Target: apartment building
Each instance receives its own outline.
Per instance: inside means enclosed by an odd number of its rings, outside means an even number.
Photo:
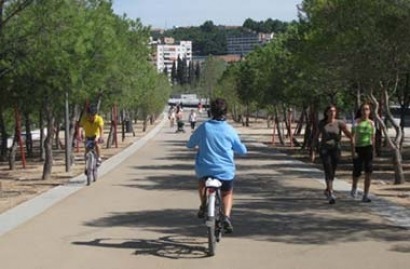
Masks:
[[[165,39],[155,41],[151,41],[152,51],[152,60],[158,71],[159,72],[163,72],[166,67],[168,71],[168,76],[172,75],[171,74],[172,68],[174,61],[177,66],[177,61],[178,57],[181,59],[186,59],[189,65],[192,60],[192,41],[180,41],[176,42],[173,38],[163,38]]]
[[[227,37],[227,48],[228,54],[235,54],[244,56],[245,55],[252,51],[257,47],[262,45],[272,40],[273,38],[273,33],[268,34],[262,33],[246,33],[248,34],[243,34],[239,36],[233,36]]]

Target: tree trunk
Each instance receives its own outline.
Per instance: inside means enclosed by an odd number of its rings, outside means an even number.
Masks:
[[[381,156],[382,148],[382,140],[383,142],[382,130],[381,125],[376,123],[375,144],[375,152],[377,157],[379,157]],[[381,96],[380,101],[380,105],[378,110],[373,113],[378,113],[379,117],[382,117],[383,113],[383,106],[384,108],[383,101],[383,96]]]
[[[53,164],[53,140],[55,132],[54,133],[55,127],[55,118],[53,114],[52,108],[50,107],[46,104],[45,110],[45,114],[47,122],[47,133],[45,141],[45,159],[43,168],[43,172],[42,179],[45,180],[49,179],[51,176]]]
[[[17,133],[14,137],[12,145],[10,149],[9,160],[9,169],[11,170],[15,170],[16,166],[16,155],[18,146],[18,142]]]
[[[234,103],[232,106],[231,112],[232,116],[232,119],[233,117],[234,122],[238,122],[237,107]]]
[[[282,129],[280,125],[280,121],[278,115],[277,109],[276,106],[274,110],[275,116],[275,123],[277,130],[279,141],[281,145],[285,145],[285,143],[283,135]]]
[[[249,121],[250,123],[249,119],[249,115],[250,117],[249,112],[249,106],[247,103],[246,108],[246,113],[245,126],[248,127],[249,127]]]
[[[400,148],[404,147],[403,146],[405,135],[405,126],[406,116],[408,112],[409,109],[408,104],[404,104],[406,105],[401,105],[400,116],[400,127],[402,131],[403,135],[399,142],[400,144]]]
[[[305,116],[305,109],[304,107],[300,116],[296,127],[295,130],[294,134],[295,136],[300,135],[302,130]]]
[[[305,130],[303,143],[301,147],[303,149],[309,148],[310,142],[312,135],[312,126],[309,122],[309,121],[305,123],[307,124],[306,125]]]
[[[402,134],[401,129],[394,121],[391,114],[390,110],[386,110],[386,118],[391,122],[395,129],[397,134],[394,142],[388,135],[386,126],[381,118],[378,113],[375,113],[376,120],[382,129],[385,136],[386,140],[390,147],[393,151],[393,155],[392,157],[395,174],[395,179],[394,184],[401,184],[405,182],[405,179],[403,171],[402,162],[402,156],[401,149],[399,143],[401,139]],[[383,99],[385,105],[388,106],[389,102],[389,96],[386,89],[382,88]],[[375,111],[377,111],[379,107],[379,103],[372,92],[370,95],[372,101],[375,105]]]
[[[79,122],[81,113],[79,105],[74,105],[71,116],[69,126],[70,127],[69,132],[69,138],[68,140],[71,145],[69,148],[70,150],[69,154],[70,158],[70,164],[73,165],[75,160],[74,152],[75,144],[78,134],[77,123]]]
[[[39,118],[40,137],[40,157],[41,161],[44,161],[45,159],[45,154],[44,143],[45,139],[44,128],[44,117],[43,119],[44,114],[42,109],[40,109]]]
[[[26,146],[27,156],[29,157],[33,157],[33,144],[31,128],[30,113],[26,111],[25,114],[25,122],[26,140]]]
[[[148,117],[144,111],[143,113],[143,125],[142,132],[146,132],[147,128],[148,121]]]
[[[314,149],[313,146],[314,144],[317,145],[317,141],[313,141],[318,131],[318,119],[317,102],[314,102],[310,107],[309,123],[310,127],[306,127],[309,133],[309,137],[305,134],[307,141],[305,141],[304,145],[309,148],[311,154]]]
[[[134,124],[138,124],[139,109],[140,108],[137,108],[134,113]]]
[[[111,148],[115,141],[114,137],[115,133],[114,131],[115,125],[115,117],[114,108],[112,108],[111,111],[111,116],[110,129],[109,134],[107,140],[106,148]]]
[[[257,108],[256,115],[255,122],[258,122],[259,116],[259,111],[260,113],[259,108]]]
[[[54,144],[55,142],[55,148],[58,149],[63,149],[62,144],[60,140],[60,123],[57,121],[56,120],[55,127],[55,139]]]
[[[109,147],[110,149],[113,144],[113,125],[111,122],[110,127],[110,129],[107,140],[106,145],[107,150]]]
[[[403,169],[402,156],[400,149],[396,148],[395,147],[393,154],[393,161],[395,176],[394,184],[401,184],[405,182],[405,178]]]
[[[274,115],[267,115],[266,121],[267,125],[268,130],[269,129],[273,127],[272,126],[274,119]]]
[[[5,161],[7,159],[8,147],[8,133],[7,133],[4,119],[3,110],[3,109],[0,103],[0,124],[1,142],[0,159],[1,161]]]

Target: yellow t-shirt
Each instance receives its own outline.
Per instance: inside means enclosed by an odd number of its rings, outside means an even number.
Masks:
[[[103,128],[104,122],[101,116],[97,115],[95,116],[95,120],[92,122],[89,121],[87,116],[83,117],[80,122],[80,126],[83,128],[85,135],[85,137],[92,137],[96,136],[98,137],[100,136],[100,132],[99,127]]]

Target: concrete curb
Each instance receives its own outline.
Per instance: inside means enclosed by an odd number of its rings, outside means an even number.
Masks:
[[[86,186],[84,185],[86,179],[84,175],[80,175],[69,180],[68,184],[59,186],[51,189],[36,197],[20,204],[17,206],[1,214],[0,215],[0,236],[8,232],[27,221],[48,209],[58,202],[66,198]],[[131,145],[109,159],[102,164],[99,170],[99,176],[103,176],[112,170],[120,164],[127,158],[137,151],[158,133],[167,121],[167,118],[164,116],[160,123],[156,126],[148,133],[136,141]]]

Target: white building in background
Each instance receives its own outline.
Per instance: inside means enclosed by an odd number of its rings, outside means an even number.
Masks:
[[[177,67],[177,63],[178,55],[181,60],[186,58],[188,65],[192,60],[192,41],[181,41],[177,42],[172,38],[164,38],[163,40],[151,41],[152,51],[152,60],[158,71],[159,72],[163,72],[166,67],[168,71],[168,76],[170,77],[172,69],[173,63],[175,62]]]

